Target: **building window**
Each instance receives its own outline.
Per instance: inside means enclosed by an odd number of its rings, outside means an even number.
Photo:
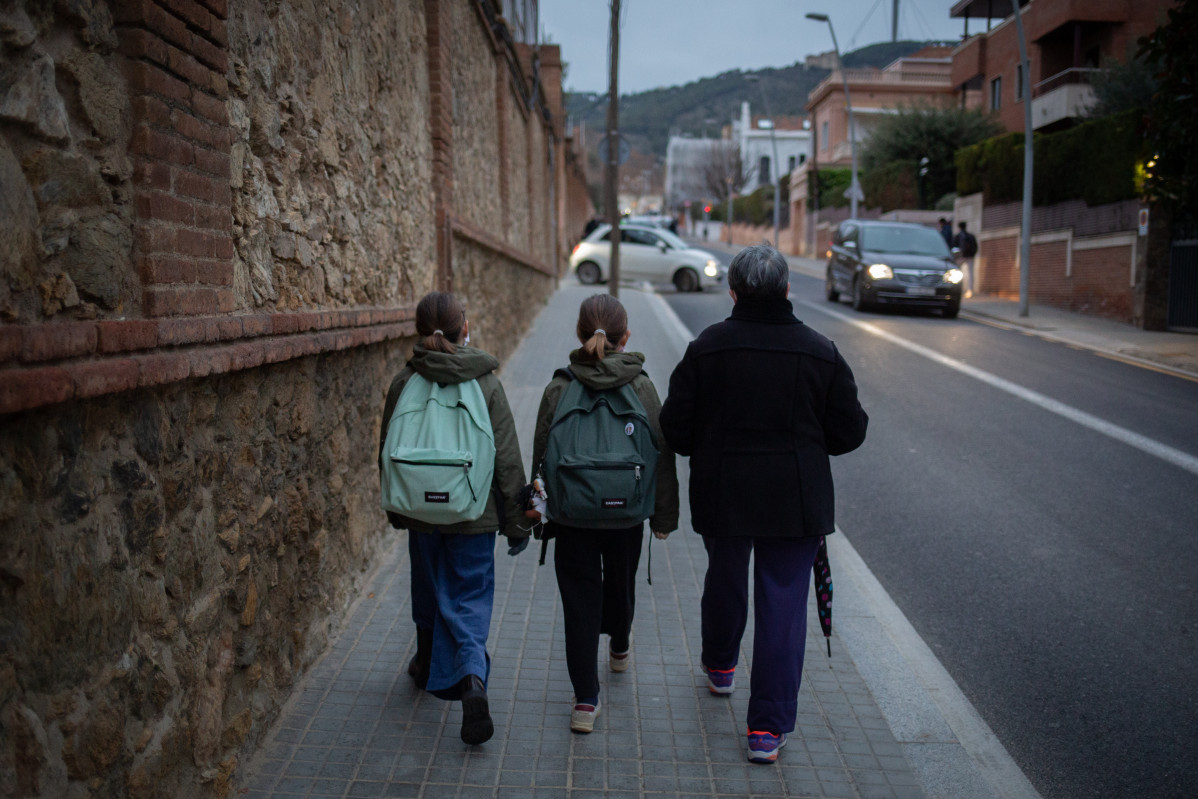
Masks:
[[[823,151],[827,151],[829,146],[828,144],[829,138],[829,123],[825,121],[821,124],[820,141],[820,149]]]
[[[796,157],[792,155],[788,157],[788,172],[793,172],[796,166]]]
[[[990,110],[999,110],[1001,106],[1002,82],[1001,76],[992,79],[990,87]]]
[[[1023,64],[1021,63],[1016,65],[1016,75],[1015,98],[1018,101],[1023,99]]]
[[[800,154],[799,157],[799,164],[801,165],[805,163],[806,161],[806,154]]]
[[[768,156],[762,156],[759,161],[758,180],[758,184],[772,184],[772,177],[770,159]]]

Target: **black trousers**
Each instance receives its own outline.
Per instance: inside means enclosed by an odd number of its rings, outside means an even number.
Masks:
[[[567,666],[576,697],[581,700],[599,695],[597,652],[600,635],[608,634],[614,651],[627,651],[635,607],[635,580],[644,536],[643,523],[630,528],[615,530],[597,530],[555,526],[554,566],[563,605]]]

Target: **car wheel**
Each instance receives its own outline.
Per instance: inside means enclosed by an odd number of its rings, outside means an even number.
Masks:
[[[852,307],[858,311],[866,311],[869,307],[869,303],[865,297],[865,293],[861,285],[861,281],[860,277],[855,277],[852,286]]]
[[[951,302],[944,308],[943,313],[944,318],[951,319],[957,318],[960,310],[960,299]]]
[[[830,302],[839,302],[840,297],[840,293],[836,290],[831,268],[829,267],[826,273],[825,286],[825,293],[826,299]]]
[[[687,292],[698,291],[700,288],[700,281],[696,272],[689,268],[680,268],[674,275],[673,282],[678,292]]]
[[[596,263],[587,261],[579,264],[576,270],[576,275],[581,284],[592,285],[600,282],[601,272],[599,267]]]

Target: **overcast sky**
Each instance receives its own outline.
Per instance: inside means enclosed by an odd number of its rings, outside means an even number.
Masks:
[[[833,49],[827,25],[804,18],[809,11],[829,14],[842,52],[891,39],[892,0],[623,0],[620,52],[619,92],[623,95],[665,86],[680,85],[734,69],[750,70],[787,66],[813,54]],[[541,29],[548,41],[561,45],[563,59],[568,65],[566,89],[582,92],[607,92],[608,79],[607,51],[610,20],[610,0],[540,0]],[[949,10],[956,0],[900,0],[899,39],[958,40],[964,29],[962,19],[949,19]],[[972,31],[985,21],[970,20]]]

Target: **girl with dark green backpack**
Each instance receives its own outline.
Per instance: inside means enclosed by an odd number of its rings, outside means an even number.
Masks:
[[[583,301],[575,331],[582,346],[570,354],[570,368],[558,370],[544,391],[537,418],[533,455],[533,484],[539,479],[548,493],[545,537],[555,537],[554,566],[563,605],[567,666],[575,694],[571,716],[571,730],[591,733],[601,704],[596,655],[601,634],[609,635],[609,668],[622,673],[631,663],[631,633],[635,600],[635,583],[647,517],[654,535],[663,540],[678,524],[678,487],[673,453],[663,439],[658,424],[660,401],[654,385],[643,370],[644,355],[623,351],[629,337],[627,313],[618,300],[607,294],[596,294]]]
[[[492,355],[468,345],[468,324],[462,306],[452,294],[433,291],[416,306],[416,330],[420,337],[407,364],[391,383],[384,411],[379,453],[382,504],[393,527],[409,530],[413,619],[417,629],[417,652],[408,669],[418,686],[443,699],[462,701],[461,739],[468,744],[482,744],[494,734],[485,688],[491,661],[486,649],[494,596],[494,550],[497,531],[507,535],[511,554],[517,554],[527,543],[527,532],[519,527],[518,498],[524,485],[523,465],[512,414],[503,388],[493,371],[500,365]],[[425,473],[436,470],[437,459],[431,453],[442,457],[442,464],[455,455],[442,483],[421,483]],[[461,491],[471,500],[460,507],[454,503]],[[480,452],[466,452],[462,440],[477,442],[469,447]],[[471,427],[465,439],[454,430]],[[479,432],[486,445],[478,448]]]

